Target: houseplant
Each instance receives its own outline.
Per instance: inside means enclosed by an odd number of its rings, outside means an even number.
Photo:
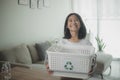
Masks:
[[[103,41],[103,39],[102,39],[98,36],[96,37],[95,38],[97,42],[98,52],[103,52],[105,47],[106,47],[105,43]]]

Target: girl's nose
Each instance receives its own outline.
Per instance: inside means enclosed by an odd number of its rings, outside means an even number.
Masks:
[[[73,23],[72,26],[72,28],[76,28],[76,23]]]
[[[76,21],[72,21],[72,24],[76,24]]]

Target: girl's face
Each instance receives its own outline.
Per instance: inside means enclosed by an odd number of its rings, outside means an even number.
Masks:
[[[80,22],[78,18],[76,17],[78,16],[72,15],[68,18],[67,27],[70,31],[71,32],[78,32],[80,28]]]

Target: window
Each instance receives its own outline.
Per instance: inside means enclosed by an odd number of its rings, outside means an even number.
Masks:
[[[95,36],[98,34],[102,39],[103,37],[103,39],[106,44],[105,52],[113,55],[114,58],[120,58],[120,51],[119,47],[120,43],[120,39],[118,35],[119,33],[120,35],[120,27],[119,29],[120,25],[120,8],[119,10],[120,5],[118,4],[120,4],[120,0],[72,0],[73,6],[73,12],[79,13],[83,19],[86,25],[88,31],[90,30],[92,34],[93,38],[92,41],[94,46],[96,46]]]

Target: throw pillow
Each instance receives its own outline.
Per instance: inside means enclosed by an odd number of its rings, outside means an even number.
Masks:
[[[47,42],[40,43],[36,43],[36,47],[38,54],[40,58],[40,61],[44,61],[45,59],[46,54],[46,50],[51,46],[50,42],[46,41]]]
[[[29,51],[26,45],[24,44],[22,44],[14,48],[16,59],[18,63],[28,64],[32,64],[31,56]]]
[[[24,44],[20,44],[22,45],[16,46],[16,47],[5,50],[2,50],[0,54],[0,60],[1,60],[4,61],[2,60],[9,61],[15,63],[16,62],[17,63],[30,64],[32,63],[31,57],[28,49],[26,45]]]
[[[37,51],[35,47],[35,45],[29,45],[27,46],[31,55],[32,61],[34,63],[39,61],[39,57]]]

